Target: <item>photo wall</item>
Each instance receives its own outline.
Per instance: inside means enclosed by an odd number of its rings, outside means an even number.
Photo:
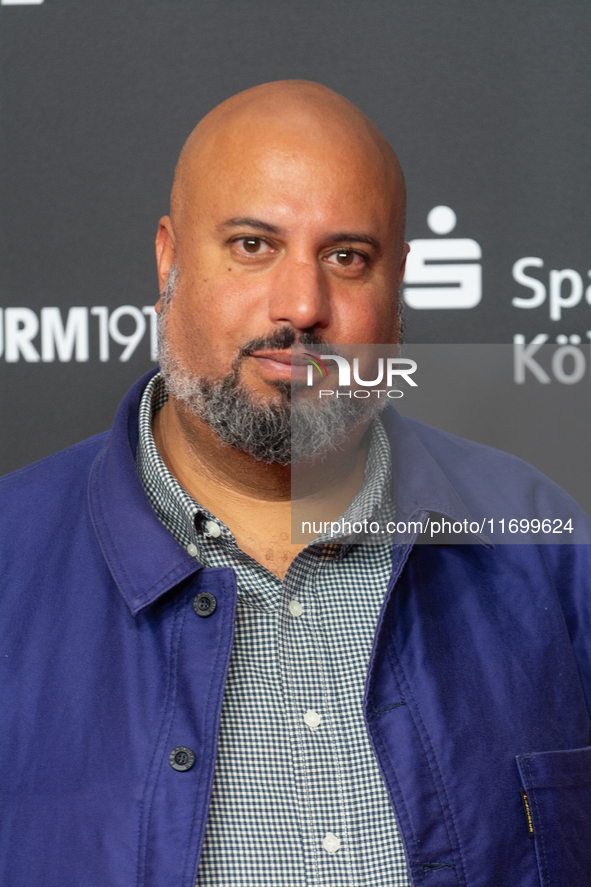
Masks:
[[[166,213],[175,162],[183,142],[199,119],[224,98],[258,83],[285,78],[306,78],[326,84],[354,102],[375,122],[397,151],[408,182],[407,238],[412,247],[404,288],[406,341],[411,344],[514,344],[522,349],[542,343],[568,349],[547,373],[552,391],[591,384],[590,66],[591,18],[587,0],[541,0],[458,2],[382,0],[312,2],[267,0],[1,0],[0,17],[0,473],[5,473],[109,428],[122,394],[156,359],[153,306],[158,297],[153,243],[159,217]]]

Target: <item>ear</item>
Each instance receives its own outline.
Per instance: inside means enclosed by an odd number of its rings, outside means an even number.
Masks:
[[[162,293],[167,281],[170,269],[176,257],[176,248],[173,228],[171,220],[169,216],[165,216],[160,219],[155,245],[159,285],[159,292]],[[161,300],[159,299],[155,307],[157,312],[160,313]]]
[[[399,275],[399,285],[402,285],[403,280],[404,276],[407,257],[410,250],[410,246],[408,243],[404,243],[403,251],[402,254],[402,258]]]

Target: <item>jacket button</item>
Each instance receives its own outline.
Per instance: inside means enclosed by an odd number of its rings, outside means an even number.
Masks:
[[[201,592],[193,599],[193,609],[198,616],[205,617],[211,616],[216,611],[217,603],[215,596],[209,592]]]
[[[187,771],[191,769],[195,762],[195,756],[192,750],[187,747],[180,746],[173,749],[169,756],[169,761],[170,765],[174,770],[181,771]]]

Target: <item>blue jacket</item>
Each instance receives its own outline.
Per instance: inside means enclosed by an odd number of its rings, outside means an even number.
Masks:
[[[133,387],[119,409],[113,429],[0,481],[0,695],[0,885],[9,887],[193,887],[211,794],[219,719],[233,636],[236,590],[232,569],[204,569],[170,536],[153,513],[135,470],[139,400],[147,377]],[[364,708],[368,732],[403,836],[412,883],[429,887],[588,887],[591,883],[591,561],[589,545],[484,545],[476,540],[470,545],[395,544],[391,581],[378,624],[367,679]],[[565,509],[564,494],[519,460],[417,423],[404,422],[392,411],[386,419],[393,446],[398,516],[435,512],[460,520],[475,509],[494,511],[500,503],[517,517],[532,497],[546,508]],[[184,773],[169,766],[169,753],[179,745],[193,749],[196,764]],[[218,607],[209,619],[196,616],[191,603],[203,589],[214,594]],[[535,838],[531,839],[520,789],[526,789]]]

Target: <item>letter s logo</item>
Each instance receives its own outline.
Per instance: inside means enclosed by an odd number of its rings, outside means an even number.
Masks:
[[[404,280],[404,297],[407,304],[413,309],[466,309],[474,307],[481,301],[482,293],[481,265],[473,261],[481,259],[481,246],[471,238],[438,240],[434,239],[419,239],[411,241]],[[431,209],[428,218],[429,227],[436,233],[442,235],[449,233],[456,225],[456,216],[452,209],[443,205]]]

